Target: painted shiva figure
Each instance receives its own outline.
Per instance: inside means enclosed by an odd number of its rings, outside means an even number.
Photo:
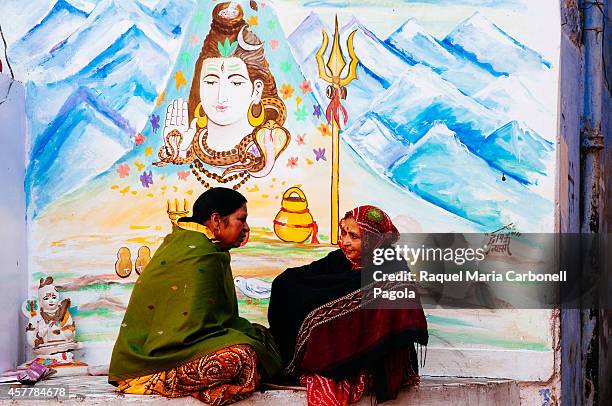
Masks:
[[[270,173],[278,157],[286,148],[290,140],[290,133],[283,127],[286,117],[286,108],[277,91],[276,83],[264,54],[263,44],[254,33],[248,31],[241,6],[232,2],[224,2],[213,8],[212,24],[195,64],[194,74],[188,101],[174,100],[167,108],[164,131],[164,144],[158,154],[160,161],[155,164],[161,166],[168,164],[189,164],[197,179],[207,188],[211,187],[210,182],[228,184],[237,189],[251,177],[265,177]]]

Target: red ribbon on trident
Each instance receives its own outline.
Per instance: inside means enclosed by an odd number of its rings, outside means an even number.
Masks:
[[[340,96],[340,92],[336,89],[334,89],[330,104],[327,106],[326,113],[326,117],[329,124],[331,124],[332,119],[332,115],[337,124],[339,129],[341,128],[340,117],[340,113],[341,111],[344,119],[344,125],[346,125],[348,118],[348,114],[346,109],[341,103]]]

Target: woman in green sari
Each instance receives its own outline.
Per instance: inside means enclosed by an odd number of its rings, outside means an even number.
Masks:
[[[267,330],[240,317],[230,265],[229,249],[240,246],[248,235],[246,199],[239,192],[224,188],[213,188],[203,193],[194,203],[193,216],[179,219],[178,224],[165,239],[136,283],[131,296],[112,355],[109,373],[109,382],[117,386],[119,392],[137,394],[159,394],[170,397],[193,396],[207,403],[217,405],[229,404],[248,397],[263,379],[277,373],[281,367],[280,356]]]

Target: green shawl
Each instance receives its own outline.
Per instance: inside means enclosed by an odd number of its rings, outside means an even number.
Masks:
[[[165,239],[135,284],[113,351],[109,372],[109,383],[116,384],[118,380],[143,376],[170,369],[218,350],[235,344],[249,344],[255,349],[262,367],[269,377],[275,375],[281,368],[280,355],[267,330],[262,326],[251,323],[238,315],[238,305],[230,265],[230,254],[212,242],[212,233],[205,227],[195,223],[180,223]]]

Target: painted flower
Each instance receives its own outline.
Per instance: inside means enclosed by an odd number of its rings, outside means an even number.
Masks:
[[[155,114],[152,114],[150,118],[150,122],[154,133],[158,133],[157,132],[160,127],[159,123],[160,121],[160,116]]]
[[[324,136],[330,136],[333,134],[329,125],[325,123],[321,123],[317,128],[317,129],[323,137]]]
[[[162,103],[166,101],[165,96],[165,91],[162,91],[158,96],[156,100],[156,107],[160,107],[162,104]]]
[[[184,63],[188,63],[191,57],[190,53],[186,51],[182,52],[181,51],[180,58]]]
[[[298,157],[289,157],[287,163],[287,167],[292,168],[292,169],[297,167],[298,163]]]
[[[177,175],[179,180],[186,181],[188,176],[189,176],[190,172],[188,171],[180,171],[176,173],[178,174]]]
[[[140,176],[140,180],[143,187],[148,188],[153,184],[153,180],[152,171],[146,171]]]
[[[283,72],[288,72],[290,69],[291,71],[292,64],[288,61],[283,61],[282,63],[281,61],[280,67]]]
[[[299,86],[303,94],[305,94],[311,92],[312,92],[310,81],[304,80]]]
[[[128,176],[129,176],[130,170],[130,166],[127,164],[120,164],[117,169],[117,173],[118,173],[120,178],[124,178]]]
[[[294,92],[294,88],[289,84],[287,84],[283,83],[280,92],[282,96],[285,100],[291,97],[293,97],[292,96]]]
[[[305,143],[305,141],[306,133],[302,134],[298,134],[296,137],[296,141],[298,145],[304,145]]]
[[[302,106],[300,109],[299,107],[295,113],[296,122],[297,121],[305,121],[306,117],[308,116],[308,114],[306,110],[306,106]]]
[[[315,156],[316,161],[322,160],[327,161],[327,159],[325,156],[326,150],[324,147],[323,147],[312,149]]]
[[[279,45],[279,41],[276,39],[272,39],[270,42],[270,47],[272,50],[276,50],[277,49]]]
[[[199,42],[199,37],[196,35],[192,35],[189,40],[189,44],[192,45],[197,45]]]
[[[145,157],[148,157],[152,155],[153,153],[153,147],[146,147],[145,152]]]
[[[204,16],[203,12],[197,12],[194,16],[192,20],[196,23],[198,23],[198,24],[202,22],[204,18]]]
[[[320,105],[316,104],[314,105],[313,106],[313,116],[314,116],[318,119],[320,118],[322,114],[322,110]]]
[[[134,139],[137,147],[141,145],[145,142],[146,138],[140,133],[137,133],[134,137]]]
[[[252,27],[258,25],[258,17],[254,15],[250,17],[245,21]]]
[[[180,70],[176,72],[174,76],[175,80],[175,84],[176,90],[179,90],[180,87],[187,84],[187,82],[185,77],[183,74],[182,70]]]

